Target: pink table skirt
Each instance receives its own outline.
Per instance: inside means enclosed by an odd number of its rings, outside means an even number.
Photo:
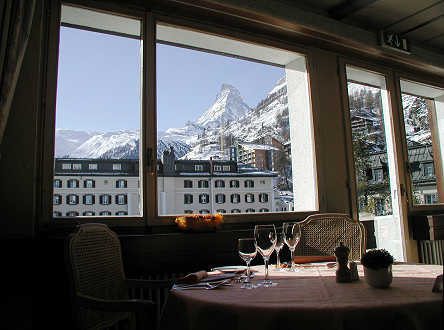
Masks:
[[[415,329],[442,329],[442,307],[443,297],[442,293],[433,293],[432,289],[435,277],[443,272],[442,266],[401,264],[393,266],[393,281],[389,289],[374,289],[365,282],[362,267],[358,266],[360,281],[350,283],[335,283],[335,269],[330,269],[325,266],[306,268],[297,273],[278,272],[270,271],[270,278],[279,285],[271,288],[258,288],[251,290],[241,289],[239,284],[212,290],[171,290],[163,315],[161,326],[164,330],[191,329],[243,329],[299,329],[303,330],[338,329],[400,329],[404,330]],[[258,272],[252,282],[260,282],[263,278],[263,266],[257,268]]]

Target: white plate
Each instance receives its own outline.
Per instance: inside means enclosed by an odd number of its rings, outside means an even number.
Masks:
[[[239,272],[246,271],[247,267],[245,266],[224,266],[222,267],[218,267],[211,269],[214,271],[219,271],[225,273],[235,273]]]

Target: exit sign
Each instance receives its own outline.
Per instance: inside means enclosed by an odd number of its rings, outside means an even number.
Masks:
[[[383,47],[398,51],[405,53],[410,54],[410,51],[408,42],[407,38],[401,36],[400,34],[392,32],[384,31],[380,31],[380,43]]]

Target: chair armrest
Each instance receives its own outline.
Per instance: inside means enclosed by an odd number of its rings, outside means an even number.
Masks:
[[[133,279],[126,279],[126,283],[129,288],[166,288],[170,289],[174,284],[176,280],[153,280]]]
[[[132,299],[118,300],[108,300],[89,296],[80,294],[77,294],[77,299],[80,306],[86,308],[96,310],[104,311],[127,312],[135,312],[154,311],[155,303],[149,300]]]

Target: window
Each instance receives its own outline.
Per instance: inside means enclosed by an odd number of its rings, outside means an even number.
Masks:
[[[255,209],[251,208],[249,208],[244,211],[247,213],[254,213],[255,211]]]
[[[156,29],[156,77],[157,134],[164,141],[180,139],[186,145],[174,146],[175,162],[179,176],[188,176],[195,172],[230,172],[241,179],[243,189],[245,180],[251,178],[245,188],[254,188],[254,180],[261,187],[261,191],[271,196],[275,190],[293,192],[289,198],[297,200],[294,204],[296,211],[318,211],[317,175],[315,162],[313,125],[308,76],[305,56],[289,51],[225,37],[191,28],[175,26],[167,22],[158,22]],[[248,99],[236,86],[228,84],[230,75],[235,71],[245,78],[250,85],[252,76],[246,72],[254,72],[254,80],[263,86],[257,89],[256,99]],[[159,200],[158,213],[164,216],[166,211],[172,216],[182,212],[183,208],[173,209],[175,193],[169,194],[164,178],[160,177],[161,184],[157,185]],[[204,106],[204,111],[187,101],[187,96],[194,90],[200,90],[199,99],[212,101]],[[281,158],[278,151],[291,146],[293,155],[297,155],[298,161],[293,163],[289,152],[283,152]],[[208,74],[215,67],[226,75],[216,78]],[[222,111],[222,106],[227,98],[232,101],[229,113]],[[212,95],[208,88],[208,82],[219,85]],[[236,145],[238,140],[250,146],[243,151]],[[231,184],[232,189],[240,188],[234,177]],[[168,161],[167,157],[162,157],[163,169]],[[205,74],[205,87],[200,84]],[[262,158],[255,157],[255,153],[262,153]],[[255,118],[241,122],[241,118]],[[177,109],[182,109],[182,115],[178,115]],[[186,87],[178,81],[186,81]],[[270,72],[274,78],[270,81]]]
[[[249,193],[245,195],[245,202],[248,203],[253,203],[255,199],[254,196],[254,194]]]
[[[261,203],[265,203],[268,202],[268,194],[264,193],[260,193],[259,196],[259,200]]]
[[[383,170],[381,169],[375,169],[374,172],[374,181],[377,182],[382,182],[383,180]]]
[[[54,188],[62,188],[62,180],[58,179],[55,179],[54,182]]]
[[[127,195],[125,194],[119,194],[115,196],[115,200],[116,204],[120,205],[124,205],[127,204]]]
[[[193,195],[189,194],[185,194],[184,197],[184,204],[192,204],[193,202]]]
[[[211,212],[207,209],[203,209],[198,212],[201,214],[208,214]]]
[[[199,180],[198,183],[198,188],[209,188],[209,181],[207,180]]]
[[[192,188],[193,186],[193,182],[190,180],[184,180],[184,188]]]
[[[66,196],[66,203],[70,205],[75,205],[79,203],[79,199],[78,195],[72,194],[70,194]]]
[[[121,175],[135,181],[140,178],[139,151],[140,133],[143,129],[141,124],[142,94],[143,77],[141,64],[144,51],[141,34],[141,20],[137,18],[62,4],[58,35],[59,39],[57,83],[57,89],[54,94],[55,108],[55,145],[54,174],[61,170],[89,171],[88,179],[79,178],[82,182],[82,188],[96,188],[95,183],[100,187],[100,200],[101,205],[111,204],[114,181]],[[128,194],[132,199],[127,211],[131,215],[140,216],[144,213],[138,196],[148,196],[141,191],[145,188],[131,187]],[[79,208],[79,215],[92,210],[85,207]],[[79,188],[79,184],[69,184],[67,188]],[[109,185],[102,185],[103,180],[111,180]],[[91,200],[86,196],[86,206]]]
[[[127,180],[121,179],[120,180],[116,180],[116,188],[127,188]]]
[[[66,213],[66,216],[72,217],[79,216],[79,213],[76,211],[70,211]]]
[[[217,194],[215,195],[216,199],[216,203],[220,204],[225,203],[225,195],[223,194]]]
[[[55,194],[54,193],[53,200],[53,205],[60,205],[62,203],[62,199],[61,195]]]
[[[95,188],[95,180],[89,179],[85,180],[84,181],[84,188]]]
[[[225,186],[225,181],[223,180],[216,180],[215,183],[215,187],[218,188],[224,188]]]
[[[204,204],[209,203],[209,195],[204,193],[205,194],[200,194],[199,197],[199,203]]]
[[[100,204],[104,205],[108,205],[111,204],[111,195],[105,194],[107,195],[101,195],[100,198]]]
[[[216,213],[220,213],[221,214],[226,213],[226,210],[224,209],[218,209],[217,208]]]
[[[422,166],[424,166],[424,176],[426,177],[430,177],[434,176],[434,170],[433,163],[426,163]]]
[[[230,183],[230,188],[239,188],[240,186],[239,180],[231,180]]]
[[[231,197],[231,203],[235,204],[240,203],[240,194],[231,194],[230,199]]]
[[[193,214],[194,213],[193,210],[186,210],[185,209],[184,214]]]
[[[262,208],[258,211],[261,212],[269,212],[269,209],[265,208]]]
[[[424,204],[436,204],[437,202],[437,194],[435,193],[431,193],[433,194],[424,194]]]
[[[83,216],[94,216],[95,214],[95,212],[91,211],[85,211],[84,213],[83,211]]]
[[[58,217],[62,216],[62,213],[59,211],[53,211],[53,217]]]
[[[101,194],[115,194],[113,186],[117,176],[129,176],[128,172],[133,168],[136,180],[146,176],[150,179],[140,180],[141,188],[127,194],[135,211],[128,214],[152,219],[151,215],[173,215],[181,213],[180,192],[184,177],[205,178],[209,174],[213,160],[218,164],[211,170],[228,172],[242,181],[246,178],[267,177],[263,191],[271,194],[275,188],[279,191],[294,191],[296,210],[317,210],[317,185],[308,76],[305,56],[288,50],[258,44],[256,37],[254,42],[242,40],[242,35],[227,37],[203,31],[205,24],[194,27],[180,27],[168,22],[156,22],[154,44],[149,42],[153,36],[141,36],[141,27],[151,24],[140,19],[62,4],[59,49],[57,83],[53,101],[57,102],[54,116],[56,132],[55,159],[72,163],[80,161],[85,167],[96,163],[102,177],[109,177],[109,185],[103,187],[101,180],[97,183]],[[302,160],[293,165],[291,158],[279,159],[278,171],[262,170],[255,163],[255,156],[249,164],[238,162],[235,144],[239,141],[259,145],[265,142],[254,141],[263,137],[259,132],[269,134],[263,138],[278,137],[280,141],[298,141],[292,144],[293,154]],[[229,85],[232,77],[213,79],[221,82],[214,92],[199,93],[200,102],[211,102],[200,107],[191,107],[181,95],[180,88],[186,92],[200,90],[200,80],[193,76],[194,63],[199,63],[197,76],[208,73],[215,67],[226,74],[233,71],[247,80],[236,86]],[[204,112],[220,114],[216,107],[228,92],[236,108],[230,109],[230,118],[213,118]],[[63,127],[82,132],[78,145],[63,149],[66,141],[60,133]],[[260,86],[253,96],[241,95],[241,86],[250,83],[253,78]],[[151,207],[150,196],[158,196],[157,214],[149,210],[142,210],[142,205]],[[175,151],[170,168],[162,156],[172,145]],[[155,72],[157,81],[143,81],[144,77],[152,77],[146,71],[148,67]],[[239,118],[251,118],[254,114],[255,124],[243,122]],[[166,170],[178,168],[173,180]],[[147,131],[147,123],[158,128],[158,132]],[[152,55],[156,51],[155,61],[140,56]],[[108,51],[107,61],[103,61],[103,48]],[[157,150],[160,156],[148,155],[150,150]],[[141,66],[141,63],[153,63],[157,67]],[[180,87],[172,82],[187,81]],[[146,159],[154,159],[154,165],[147,164]],[[205,57],[211,59],[211,64],[200,59]],[[179,166],[178,161],[183,161],[187,166]],[[132,164],[126,162],[130,159],[138,160]],[[269,158],[270,167],[276,161]],[[211,188],[207,183],[199,188]],[[159,171],[151,171],[159,164]],[[73,57],[72,49],[79,50]],[[140,136],[149,137],[140,142]],[[131,190],[134,181],[129,178]],[[293,182],[298,183],[299,187],[293,187]],[[85,143],[89,147],[87,151],[83,147]],[[148,167],[141,169],[139,163]],[[255,150],[248,150],[254,156]]]
[[[246,180],[244,183],[244,187],[247,188],[254,188],[254,181],[252,180]]]
[[[119,211],[114,214],[118,216],[128,215],[129,214],[125,211]]]
[[[98,214],[100,214],[100,216],[110,216],[113,214],[109,211],[102,211]]]
[[[67,187],[70,188],[79,188],[79,180],[75,179],[71,179],[67,181]]]
[[[241,210],[239,209],[233,209],[232,208],[231,213],[241,213]]]
[[[95,196],[91,194],[88,194],[83,196],[83,204],[87,205],[91,205],[95,204]]]

